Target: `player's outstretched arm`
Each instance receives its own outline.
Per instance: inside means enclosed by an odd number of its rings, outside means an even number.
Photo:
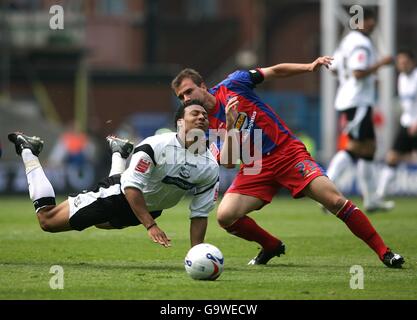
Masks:
[[[206,231],[207,229],[208,219],[204,217],[196,217],[190,219],[190,235],[191,247],[204,242]]]
[[[357,70],[353,71],[353,76],[354,74],[355,78],[360,79],[364,78],[375,72],[383,66],[392,64],[394,62],[394,58],[392,56],[388,56],[383,58],[367,69],[365,70]]]
[[[158,226],[146,207],[146,203],[142,193],[139,189],[128,187],[125,190],[125,196],[130,206],[140,222],[144,225],[148,232],[148,236],[149,236],[151,240],[164,246],[165,247],[170,247],[170,240],[162,230]]]
[[[310,63],[305,64],[289,63],[284,63],[278,64],[273,66],[260,69],[264,76],[264,80],[268,80],[276,78],[283,78],[288,77],[299,74],[316,71],[322,66],[325,66],[327,69],[331,65],[333,58],[329,56],[323,56],[318,58]]]

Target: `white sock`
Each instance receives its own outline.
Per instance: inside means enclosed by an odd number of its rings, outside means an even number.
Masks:
[[[337,186],[337,183],[340,177],[346,168],[348,168],[352,163],[352,158],[349,154],[349,153],[344,150],[341,150],[336,153],[331,160],[329,166],[327,170],[327,175],[331,181],[332,180]]]
[[[123,173],[125,171],[127,159],[122,158],[121,154],[118,152],[114,152],[112,155],[112,160],[111,169],[109,175],[109,177],[114,175]]]
[[[29,190],[30,198],[33,202],[37,213],[42,207],[49,205],[55,205],[55,193],[53,188],[51,184],[45,174],[37,157],[33,155],[31,149],[23,149],[21,153],[24,164],[26,172]]]
[[[389,183],[392,181],[395,175],[396,171],[395,167],[390,166],[386,165],[383,169],[378,184],[377,190],[377,194],[380,199],[383,199],[386,195]]]
[[[374,200],[376,196],[376,185],[375,180],[374,165],[373,161],[366,160],[362,159],[359,159],[357,165],[357,174],[358,184],[360,189],[362,193],[364,204],[366,206]]]

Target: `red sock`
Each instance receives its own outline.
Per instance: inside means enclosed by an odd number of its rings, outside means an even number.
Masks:
[[[254,241],[260,244],[265,251],[272,251],[278,247],[282,242],[278,239],[273,236],[265,230],[258,225],[254,220],[247,216],[244,216],[236,221],[231,225],[225,228],[226,231],[234,235],[249,241]]]
[[[354,234],[365,242],[371,248],[376,252],[380,259],[381,259],[388,249],[388,248],[384,243],[382,239],[376,231],[369,220],[364,213],[349,200],[348,200],[343,207],[336,216],[344,222],[352,232]]]

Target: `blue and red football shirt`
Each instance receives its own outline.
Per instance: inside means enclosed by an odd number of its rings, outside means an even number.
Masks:
[[[251,143],[253,143],[254,129],[261,129],[262,137],[262,146],[251,146],[251,151],[253,147],[262,147],[262,155],[269,154],[276,150],[280,150],[281,153],[290,154],[295,153],[299,150],[305,150],[305,146],[290,130],[285,123],[274,111],[270,106],[263,102],[260,98],[254,91],[256,85],[263,81],[263,75],[259,69],[247,71],[238,70],[231,74],[224,80],[208,91],[216,97],[216,105],[209,113],[209,129],[226,129],[226,121],[225,108],[229,99],[235,96],[239,96],[238,115],[235,126],[243,135],[251,137]]]

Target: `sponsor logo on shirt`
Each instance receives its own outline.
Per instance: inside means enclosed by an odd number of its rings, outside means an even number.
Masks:
[[[246,113],[240,112],[239,113],[235,122],[235,128],[240,131],[246,127],[247,123],[247,117]]]
[[[137,171],[141,173],[144,173],[149,169],[150,165],[151,162],[147,160],[144,159],[140,159],[135,168],[135,171]]]
[[[257,113],[256,111],[253,111],[251,118],[243,136],[243,140],[246,140],[248,136],[250,133],[250,132],[254,125],[254,123]]]
[[[186,181],[178,177],[165,176],[162,181],[163,183],[168,184],[175,185],[181,189],[186,190],[190,190],[194,188],[195,188],[196,185],[192,183]]]

